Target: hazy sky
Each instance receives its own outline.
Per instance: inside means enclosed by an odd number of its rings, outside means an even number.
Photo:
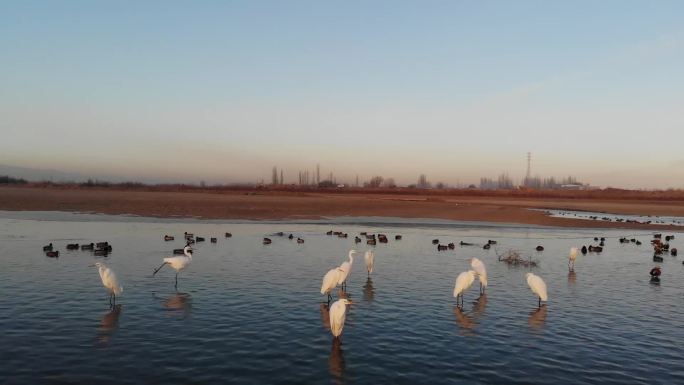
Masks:
[[[367,179],[376,173],[409,184],[424,172],[432,182],[468,183],[506,171],[516,178],[524,176],[526,151],[533,152],[533,174],[562,176],[570,174],[593,184],[632,187],[684,187],[684,1],[649,1],[297,1],[49,1],[3,1],[0,10],[0,164],[153,179],[225,181],[269,180],[272,165],[284,168],[286,182],[296,181],[298,170],[321,164],[323,172],[333,171],[339,180]]]

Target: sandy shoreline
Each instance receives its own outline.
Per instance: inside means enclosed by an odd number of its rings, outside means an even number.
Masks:
[[[211,219],[285,220],[290,219],[319,219],[323,217],[379,217],[420,218],[524,224],[563,227],[652,229],[677,230],[676,226],[592,221],[568,218],[553,218],[540,211],[529,210],[529,208],[574,210],[623,214],[684,216],[684,201],[670,201],[566,199],[552,199],[446,196],[363,194],[250,192],[238,191],[203,192],[170,192],[104,189],[73,189],[17,187],[0,187],[0,210],[19,211],[46,211],[89,212],[107,214],[124,214],[165,218],[189,217]]]

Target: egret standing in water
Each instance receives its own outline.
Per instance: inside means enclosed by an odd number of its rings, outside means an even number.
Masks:
[[[526,273],[525,275],[528,285],[533,293],[539,297],[539,307],[541,307],[541,301],[547,301],[548,298],[546,285],[542,278],[532,273]]]
[[[461,306],[463,306],[463,296],[464,292],[468,290],[473,283],[476,276],[476,272],[472,270],[468,270],[470,271],[460,273],[457,278],[456,281],[453,294],[457,301],[458,306],[458,300],[460,296],[461,302]]]
[[[351,305],[351,300],[342,298],[333,303],[330,307],[329,313],[330,323],[330,328],[332,333],[335,338],[339,338],[342,333],[344,327],[346,315],[346,305]]]
[[[112,269],[107,266],[102,262],[98,262],[92,265],[98,267],[99,273],[103,286],[108,289],[110,295],[109,299],[111,308],[116,305],[116,295],[120,295],[124,289],[120,284],[116,275]]]
[[[179,272],[185,269],[192,261],[192,250],[188,244],[183,248],[184,255],[182,256],[167,257],[163,259],[163,264],[158,267],[153,273],[153,276],[163,267],[166,265],[170,265],[174,269],[176,270],[175,282],[175,286],[177,289],[177,284],[178,276]]]
[[[480,286],[480,294],[483,294],[488,284],[487,276],[487,272],[485,266],[483,262],[477,258],[471,258],[470,260],[471,264],[471,268],[476,272],[479,280]]]
[[[371,250],[369,250],[365,252],[364,258],[367,269],[368,275],[369,275],[373,272],[374,266],[374,252]]]
[[[351,271],[352,266],[353,262],[353,255],[357,253],[353,249],[349,251],[349,260],[342,263],[338,268],[342,271],[338,278],[338,284],[342,285],[343,290],[346,290],[346,281]]]
[[[575,246],[570,249],[568,267],[569,267],[569,271],[574,271],[574,266],[576,258],[577,258],[578,250]]]
[[[321,294],[327,294],[327,301],[329,305],[332,298],[331,291],[338,285],[339,277],[343,272],[338,266],[328,271],[324,276],[322,281],[321,290],[320,289]]]

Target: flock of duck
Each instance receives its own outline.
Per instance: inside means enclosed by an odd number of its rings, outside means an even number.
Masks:
[[[344,328],[347,306],[353,302],[346,296],[347,280],[351,272],[357,250],[351,249],[348,254],[348,260],[343,261],[340,265],[332,268],[323,276],[320,293],[327,296],[327,305],[329,309],[330,330],[335,339],[339,339]],[[484,294],[488,284],[487,270],[485,265],[479,258],[470,258],[470,270],[462,272],[456,277],[453,293],[459,308],[463,307],[464,295],[477,279],[479,283],[479,294]],[[192,244],[205,241],[204,237],[185,232],[184,237],[186,244],[184,248],[173,250],[174,256],[163,258],[162,264],[153,271],[152,276],[156,275],[163,267],[168,266],[176,271],[174,287],[178,287],[178,274],[189,266],[193,259]],[[123,288],[113,270],[102,261],[90,266],[97,267],[103,286],[108,290],[110,306],[116,306],[116,296],[123,292]],[[651,241],[654,251],[653,261],[663,262],[662,254],[669,251],[672,256],[677,256],[677,248],[670,248],[669,242],[674,239],[674,235],[665,235],[665,242],[662,241],[662,234],[654,234]],[[525,280],[533,294],[537,295],[539,308],[542,301],[548,301],[547,287],[543,278],[529,271],[525,276]],[[574,272],[574,265],[579,251],[583,254],[602,252],[606,241],[604,237],[593,239],[598,245],[584,245],[580,248],[572,247],[569,252],[568,269]],[[67,244],[65,249],[90,251],[95,255],[107,257],[113,247],[107,242],[85,244]],[[388,238],[383,234],[370,234],[363,232],[358,234],[365,237],[368,245],[374,245],[378,242],[387,244]],[[375,254],[373,250],[367,250],[364,255],[365,266],[369,277],[373,273],[375,264]],[[47,257],[59,257],[59,252],[51,243],[42,248]],[[438,251],[454,249],[456,243],[440,244],[439,239],[433,239],[432,244],[437,246]],[[661,268],[657,266],[650,270],[651,281],[660,282]],[[619,239],[620,244],[630,243],[641,245],[640,241],[634,238],[628,239],[623,237]],[[340,298],[332,304],[332,291],[341,286]],[[347,238],[349,234],[330,230],[327,235]],[[483,248],[488,249],[497,242],[489,239]],[[164,235],[164,241],[174,241],[174,236]],[[459,246],[477,246],[474,244],[460,241]],[[270,238],[263,238],[263,245],[272,243]],[[285,237],[285,233],[279,232],[273,236]],[[396,235],[394,240],[402,240],[402,235]],[[355,235],[355,243],[360,243],[360,237]],[[217,244],[217,238],[213,237],[209,241]],[[535,249],[543,252],[543,246],[539,245]],[[297,243],[303,243],[303,239],[297,236]],[[232,237],[232,233],[225,233],[226,238]],[[294,235],[290,234],[286,237],[294,240]]]

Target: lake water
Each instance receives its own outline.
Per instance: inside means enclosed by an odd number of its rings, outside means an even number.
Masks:
[[[178,384],[201,383],[393,384],[504,383],[574,384],[581,383],[684,383],[684,267],[679,257],[665,256],[661,284],[650,284],[648,272],[653,266],[649,232],[562,229],[439,222],[350,218],[308,223],[228,223],[49,213],[0,213],[0,384],[76,383],[121,384],[157,383]],[[367,279],[362,253],[356,256],[347,292],[352,299],[341,343],[333,342],[319,289],[324,272],[346,260],[349,248],[365,251],[368,245],[355,245],[352,237],[362,231],[388,234],[390,243],[375,246],[376,272]],[[528,270],[499,263],[495,254],[513,248],[541,263],[531,270],[545,279],[549,293],[548,304],[539,309],[523,278]],[[489,271],[489,289],[478,301],[477,282],[466,295],[464,310],[457,309],[452,294],[456,275],[469,268],[469,257],[482,258]],[[184,230],[208,238],[196,246],[192,265],[180,275],[177,292],[173,286],[174,272],[169,268],[151,278],[151,273],[174,248],[181,247]],[[105,260],[123,282],[124,291],[112,312],[96,269],[88,265]],[[605,252],[578,257],[574,275],[567,271],[568,248],[591,244],[594,236],[607,236]],[[65,244],[102,241],[113,244],[113,253],[105,259],[85,251],[65,251]],[[434,237],[445,243],[462,241],[483,244],[489,239],[497,240],[496,250],[470,246],[439,253],[431,242]],[[280,230],[306,239],[303,245],[274,235],[272,245],[262,245],[262,238]],[[44,257],[41,247],[51,241],[61,253],[58,259]],[[619,244],[619,236],[640,238],[645,245]],[[350,233],[346,240],[324,234],[331,229]],[[163,242],[163,234],[176,235],[176,242]],[[684,234],[676,233],[675,248],[684,238]],[[533,250],[539,244],[546,248],[541,254]],[[217,244],[208,243],[210,236],[219,237]],[[394,241],[394,234],[404,235],[402,241]]]
[[[684,226],[684,217],[674,216],[652,216],[638,215],[616,214],[605,213],[585,211],[559,210],[539,209],[532,209],[530,210],[543,211],[552,217],[580,219],[593,221],[616,222],[634,222],[644,224],[659,225]]]

